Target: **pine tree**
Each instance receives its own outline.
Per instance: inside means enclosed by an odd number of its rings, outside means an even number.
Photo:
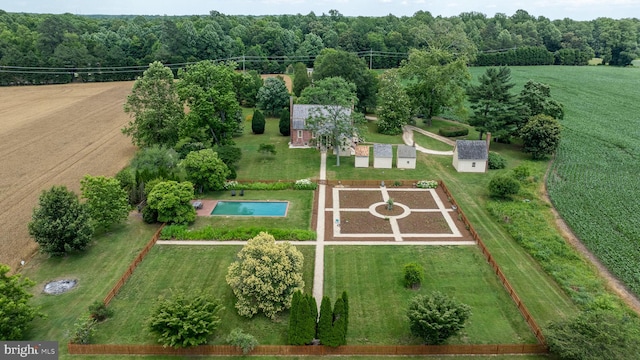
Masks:
[[[329,335],[323,343],[324,344],[331,347],[336,347],[342,345],[346,343],[345,330],[345,320],[344,312],[345,308],[344,306],[344,302],[342,298],[338,298],[335,303],[334,307],[333,316],[333,323]]]
[[[317,304],[314,297],[310,294],[306,294],[307,302],[307,306],[309,310],[306,324],[305,329],[306,338],[309,339],[309,343],[313,341],[316,337],[316,330],[318,318],[318,313]]]
[[[263,134],[265,130],[265,126],[266,124],[264,115],[259,110],[255,110],[252,119],[252,132],[255,134]]]
[[[346,336],[348,331],[349,319],[349,305],[348,296],[346,291],[343,291],[342,296],[342,297],[344,304],[344,344],[346,344]]]
[[[317,331],[317,337],[324,345],[331,334],[333,319],[333,313],[330,299],[328,297],[324,296],[321,303],[320,312]]]
[[[284,136],[289,136],[290,134],[290,111],[286,109],[284,109],[281,113],[279,121],[279,132]]]

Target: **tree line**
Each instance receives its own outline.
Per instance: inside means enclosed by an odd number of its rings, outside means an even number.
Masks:
[[[588,21],[576,21],[568,18],[553,21],[543,16],[536,17],[521,9],[509,16],[500,12],[491,17],[478,12],[467,12],[451,17],[434,16],[427,11],[418,11],[413,16],[347,17],[332,9],[328,14],[252,16],[226,15],[212,10],[208,15],[188,16],[95,16],[10,13],[0,10],[0,85],[32,83],[63,83],[75,80],[92,81],[133,80],[155,61],[173,65],[173,69],[202,60],[235,60],[246,70],[255,70],[261,73],[283,73],[289,65],[299,62],[311,67],[316,56],[326,47],[358,54],[372,68],[395,68],[412,50],[446,46],[449,51],[469,53],[468,64],[487,65],[539,64],[542,55],[544,64],[580,65],[594,56],[601,58],[605,64],[625,66],[638,56],[638,40],[640,36],[640,22],[637,18],[616,20],[604,17]],[[538,58],[530,61],[527,56]]]

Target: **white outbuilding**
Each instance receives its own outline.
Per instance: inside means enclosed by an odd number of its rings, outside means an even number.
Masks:
[[[365,145],[357,145],[355,149],[355,167],[357,167],[364,168],[369,167],[370,147]]]
[[[416,169],[416,148],[412,146],[406,145],[398,145],[397,150],[397,168],[408,169]]]
[[[373,148],[374,156],[374,163],[373,168],[392,168],[393,155],[392,146],[391,144],[374,144]]]
[[[459,172],[475,172],[482,173],[486,172],[488,165],[488,142],[481,140],[457,140],[453,152],[453,167]]]

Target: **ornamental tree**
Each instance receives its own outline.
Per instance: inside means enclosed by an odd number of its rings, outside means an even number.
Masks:
[[[82,197],[86,199],[86,203],[92,220],[97,228],[106,229],[127,219],[130,210],[127,192],[122,187],[119,180],[111,177],[85,175],[81,182],[81,187]]]
[[[206,344],[220,322],[218,312],[223,309],[218,301],[209,295],[203,293],[190,296],[182,292],[176,292],[169,298],[159,297],[154,307],[148,325],[151,332],[157,336],[158,342],[166,346],[182,348]]]
[[[230,265],[225,279],[232,289],[237,298],[236,307],[239,315],[251,318],[260,311],[270,318],[274,320],[279,312],[290,308],[293,294],[297,290],[303,290],[304,282],[302,278],[303,262],[303,256],[294,246],[287,242],[276,243],[273,236],[262,231],[260,234],[251,239],[247,243],[237,255],[237,260]]]
[[[192,182],[201,192],[204,190],[213,190],[215,191],[224,189],[224,183],[227,179],[230,173],[228,166],[218,157],[218,154],[211,149],[205,149],[198,151],[190,152],[182,162],[182,165],[186,172],[188,180]]]
[[[466,320],[471,316],[471,310],[468,305],[460,303],[453,299],[437,291],[429,295],[419,295],[411,299],[407,313],[409,319],[411,332],[415,336],[420,337],[427,344],[435,345],[444,343],[450,337],[454,335],[464,328]]]
[[[178,224],[186,224],[191,223],[195,220],[196,212],[190,202],[194,195],[193,184],[189,182],[164,181],[156,184],[147,196],[147,206],[151,209],[157,211],[157,221]]]
[[[279,131],[281,135],[285,136],[289,136],[290,134],[290,112],[287,108],[281,112],[281,114],[279,120]]]
[[[36,284],[27,278],[23,278],[18,274],[7,276],[10,268],[4,264],[0,264],[0,320],[0,340],[5,341],[22,340],[26,329],[31,321],[37,316],[42,316],[38,308],[28,304],[28,300],[33,296],[27,289]]]
[[[558,121],[551,116],[543,115],[537,115],[530,118],[520,132],[520,136],[523,141],[523,152],[532,154],[533,159],[540,159],[553,154],[559,145],[560,139],[560,125]]]
[[[252,121],[251,124],[252,128],[252,132],[255,134],[263,134],[265,130],[266,121],[264,116],[260,110],[255,110],[252,117]]]
[[[284,81],[281,77],[272,77],[265,79],[264,84],[259,90],[257,96],[257,104],[258,108],[263,109],[268,114],[275,115],[283,108],[288,106],[290,95]]]
[[[94,230],[91,220],[88,205],[80,203],[77,195],[63,186],[53,186],[50,190],[46,190],[41,193],[38,206],[33,211],[32,220],[28,225],[29,233],[40,246],[41,251],[54,256],[60,256],[71,251],[84,250],[91,240]]]
[[[178,127],[184,116],[184,107],[178,95],[172,71],[157,60],[145,70],[142,77],[137,79],[133,86],[131,94],[127,98],[124,108],[125,112],[133,116],[134,120],[129,122],[121,131],[126,135],[131,136],[133,144],[142,147],[153,145],[162,145],[170,147],[174,146],[178,140]]]

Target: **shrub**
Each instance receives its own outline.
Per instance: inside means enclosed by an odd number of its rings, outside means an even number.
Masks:
[[[513,177],[519,181],[522,182],[526,181],[531,175],[531,171],[529,167],[525,164],[521,164],[512,170]]]
[[[494,152],[489,152],[488,159],[488,168],[491,169],[504,169],[506,166],[506,159],[499,154]]]
[[[158,337],[158,342],[166,346],[179,347],[186,347],[195,346],[206,343],[221,321],[217,314],[222,308],[218,301],[204,293],[188,296],[182,292],[175,292],[171,298],[159,297],[153,309],[149,322],[149,330]]]
[[[453,299],[437,291],[429,295],[419,295],[411,299],[407,315],[409,319],[411,332],[415,336],[420,337],[427,344],[435,345],[444,343],[447,339],[460,331],[464,327],[466,320],[471,316],[471,311],[468,305],[460,303]]]
[[[142,209],[142,217],[144,222],[150,224],[154,224],[158,222],[158,211],[148,206],[144,206]]]
[[[277,240],[305,241],[310,240],[315,240],[317,236],[314,231],[305,229],[279,228],[249,227],[227,228],[213,227],[209,225],[197,229],[189,230],[186,226],[178,225],[166,225],[161,232],[161,239],[198,240],[248,240],[260,234],[260,232],[266,232],[270,234]]]
[[[101,322],[105,320],[113,315],[113,310],[109,308],[101,301],[96,300],[93,304],[89,306],[89,310],[91,318],[95,319],[97,322]]]
[[[279,122],[279,132],[284,136],[289,136],[290,134],[290,111],[285,109],[281,112]]]
[[[224,190],[275,190],[284,190],[293,188],[294,183],[286,182],[280,182],[266,183],[258,182],[244,183],[240,183],[236,181],[226,181],[224,185]]]
[[[440,128],[438,132],[440,136],[451,137],[455,137],[464,136],[468,135],[469,131],[470,130],[466,127],[460,126],[449,126],[451,127]]]
[[[493,177],[488,184],[490,195],[494,197],[507,198],[518,193],[520,189],[520,183],[514,178],[510,176],[501,174]]]
[[[299,179],[301,180],[296,180],[293,187],[297,190],[315,190],[317,187],[317,183],[312,182],[310,179]]]
[[[232,330],[230,334],[226,338],[226,340],[230,345],[238,347],[242,350],[243,354],[246,354],[250,352],[259,344],[257,340],[253,335],[244,333],[241,329],[237,328]]]
[[[409,263],[404,266],[404,281],[405,287],[415,289],[419,288],[423,279],[423,275],[424,271],[423,267],[419,264],[414,262],[415,263]]]
[[[69,339],[70,343],[77,344],[90,344],[93,336],[96,330],[95,326],[97,323],[95,319],[88,315],[86,315],[81,318],[74,325],[74,329],[73,333]]]
[[[438,182],[434,180],[421,180],[417,182],[416,186],[419,188],[437,188],[438,184]]]
[[[265,127],[266,123],[264,115],[259,110],[255,110],[252,119],[252,132],[255,134],[263,134],[265,130]]]

